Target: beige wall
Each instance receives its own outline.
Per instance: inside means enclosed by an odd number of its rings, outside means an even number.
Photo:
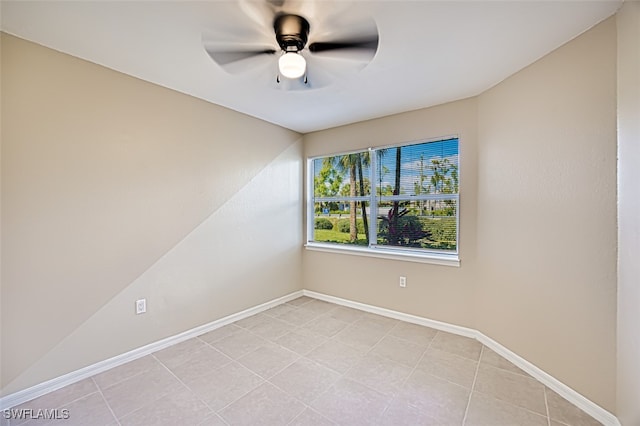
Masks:
[[[640,241],[640,1],[626,1],[617,16],[618,36],[618,211],[619,228],[618,233],[618,335],[617,414],[623,426],[640,425],[640,330]]]
[[[2,360],[2,394],[6,394],[283,295],[301,288],[301,143],[299,134],[6,35],[2,35]],[[148,314],[134,316],[134,300],[147,297]]]
[[[476,328],[610,411],[615,409],[616,185],[616,58],[615,19],[608,20],[476,98],[305,135],[305,155],[309,156],[454,134],[460,134],[461,180],[460,268],[306,251],[304,255],[304,282],[307,289],[464,326]],[[399,274],[408,276],[407,289],[400,289],[397,284]]]
[[[476,326],[480,330],[608,410],[615,411],[616,209],[616,19],[611,18],[488,91],[479,97],[479,178],[478,228],[480,276],[476,294]]]

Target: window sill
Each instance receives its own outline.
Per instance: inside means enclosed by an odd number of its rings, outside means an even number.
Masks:
[[[441,265],[445,266],[460,267],[460,260],[458,255],[452,255],[432,253],[402,252],[380,248],[371,248],[347,246],[337,246],[330,244],[326,244],[310,242],[304,245],[307,250],[353,255],[386,259]]]

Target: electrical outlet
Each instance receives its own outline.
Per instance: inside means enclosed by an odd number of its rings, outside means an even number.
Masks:
[[[404,276],[400,276],[399,281],[399,286],[403,288],[406,287],[406,277]]]
[[[136,314],[142,314],[146,312],[146,299],[142,298],[144,299],[140,299],[135,302],[136,310]]]

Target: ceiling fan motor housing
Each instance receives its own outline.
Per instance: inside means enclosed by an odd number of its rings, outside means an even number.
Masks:
[[[277,17],[274,23],[274,28],[277,41],[282,50],[286,52],[299,52],[304,48],[307,42],[310,27],[308,21],[301,16],[289,14],[285,14]]]

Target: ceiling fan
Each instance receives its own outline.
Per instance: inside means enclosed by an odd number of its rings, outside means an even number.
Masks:
[[[272,29],[269,41],[260,43],[260,39],[253,42],[221,42],[204,39],[205,50],[219,66],[231,73],[238,73],[255,65],[255,61],[267,62],[274,66],[275,75],[270,76],[281,88],[290,89],[316,88],[330,84],[332,76],[341,75],[341,69],[362,68],[374,58],[378,47],[378,31],[373,20],[365,25],[361,22],[345,23],[345,15],[315,23],[319,26],[313,28],[309,21],[302,14],[281,10],[273,13],[272,21],[265,17],[268,24]],[[245,34],[240,27],[237,34]],[[276,69],[274,57],[278,56]],[[335,25],[339,28],[324,28]],[[316,35],[320,40],[313,40]]]

